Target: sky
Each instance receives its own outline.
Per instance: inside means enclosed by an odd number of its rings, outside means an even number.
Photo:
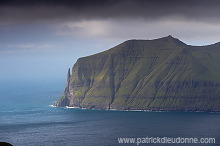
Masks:
[[[94,54],[111,48],[129,39],[144,39],[148,40],[167,36],[171,35],[190,45],[206,45],[215,43],[220,41],[220,0],[18,0],[0,0],[0,80],[16,79],[25,80],[23,79],[51,80],[65,80],[68,68],[71,68],[78,58]]]

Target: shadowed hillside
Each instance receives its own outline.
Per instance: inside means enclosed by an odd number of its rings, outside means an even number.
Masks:
[[[54,105],[61,107],[67,106],[85,108],[108,109],[132,109],[155,110],[193,111],[220,111],[220,43],[207,46],[190,46],[171,36],[153,40],[129,40],[109,50],[87,57],[79,58],[72,69],[72,74],[68,71],[67,84],[64,94]]]

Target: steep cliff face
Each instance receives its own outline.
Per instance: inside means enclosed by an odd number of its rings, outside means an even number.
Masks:
[[[72,69],[72,74],[68,73],[67,84],[64,94],[54,105],[59,107],[70,106],[84,108],[111,109],[133,109],[156,110],[162,110],[215,111],[220,111],[220,45],[219,43],[212,45],[199,47],[197,46],[189,46],[171,36],[166,37],[154,40],[129,40],[109,50],[90,56],[78,59]]]

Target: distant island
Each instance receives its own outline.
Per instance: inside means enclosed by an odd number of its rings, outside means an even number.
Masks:
[[[68,70],[66,87],[63,96],[53,105],[59,107],[70,107],[94,109],[137,110],[168,111],[220,111],[220,43],[204,46],[194,46],[188,45],[177,39],[171,36],[165,37],[153,40],[128,40],[106,51],[93,55],[87,57],[79,58],[72,68],[72,72]]]

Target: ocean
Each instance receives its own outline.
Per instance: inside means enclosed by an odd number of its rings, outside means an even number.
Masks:
[[[13,82],[3,81],[0,84],[0,141],[8,142],[16,146],[83,146],[97,146],[132,145],[137,145],[137,143],[123,144],[119,142],[119,138],[135,138],[136,142],[141,139],[152,138],[161,138],[165,137],[170,138],[195,138],[199,139],[204,138],[215,138],[215,143],[209,144],[197,144],[200,145],[220,145],[220,113],[196,112],[162,112],[140,111],[122,111],[94,110],[50,107],[62,94],[65,86],[65,82],[53,80],[55,81],[11,81]],[[146,141],[142,141],[139,145],[146,145]],[[163,145],[172,145],[170,144],[160,144]],[[152,145],[159,145],[158,143]]]

